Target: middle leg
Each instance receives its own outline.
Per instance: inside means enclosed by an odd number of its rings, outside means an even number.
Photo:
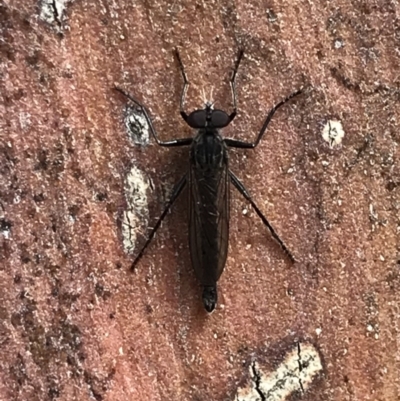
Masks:
[[[284,243],[279,237],[274,229],[259,209],[252,199],[245,187],[236,176],[233,172],[229,170],[229,174],[231,181],[236,188],[252,206],[264,224],[269,230],[272,236],[278,243],[282,249],[292,262],[296,262],[294,258]]]

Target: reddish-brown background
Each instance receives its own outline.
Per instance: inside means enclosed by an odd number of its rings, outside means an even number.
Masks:
[[[399,101],[400,5],[392,0],[289,1],[259,0],[241,1],[77,1],[68,4],[64,15],[51,24],[39,19],[40,2],[3,0],[0,5],[0,400],[232,400],[250,357],[275,354],[277,365],[291,345],[307,339],[320,350],[325,369],[304,400],[399,400],[400,232]],[[190,80],[188,109],[200,106],[201,89],[213,90],[218,107],[231,107],[228,80],[238,47],[243,46],[247,53],[238,76],[239,115],[224,134],[250,140],[256,135],[269,108],[288,94],[304,85],[306,93],[279,111],[257,151],[231,151],[231,165],[299,261],[292,266],[269,237],[255,213],[241,214],[249,205],[232,190],[230,254],[220,284],[220,306],[208,317],[201,306],[200,290],[191,269],[188,251],[185,196],[178,202],[133,275],[128,270],[133,257],[123,252],[120,222],[125,205],[124,177],[134,164],[154,180],[155,192],[149,193],[151,217],[156,218],[172,186],[186,169],[187,150],[139,147],[130,142],[123,123],[124,99],[110,89],[117,82],[146,103],[162,139],[192,134],[179,118],[178,105],[182,82],[171,50],[178,46]],[[330,149],[321,136],[322,126],[330,118],[341,120],[346,133],[341,147]]]

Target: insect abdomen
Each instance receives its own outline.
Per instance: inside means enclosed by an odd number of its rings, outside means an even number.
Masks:
[[[207,138],[198,138],[192,146],[190,178],[190,227],[189,239],[192,263],[195,272],[202,285],[207,286],[215,285],[221,274],[225,265],[228,245],[229,209],[228,174],[228,161],[226,152],[223,142],[217,136]]]

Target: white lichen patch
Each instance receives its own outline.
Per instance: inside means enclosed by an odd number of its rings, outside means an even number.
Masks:
[[[122,227],[123,244],[125,252],[132,254],[136,246],[137,235],[143,228],[148,226],[149,215],[147,193],[149,186],[148,180],[140,170],[135,166],[133,166],[125,178],[125,197],[127,205],[127,209],[123,212]]]
[[[149,126],[145,117],[143,113],[128,105],[125,110],[124,123],[126,128],[128,132],[129,138],[136,144],[143,145],[147,145],[149,142]]]
[[[6,220],[2,218],[0,218],[0,235],[4,237],[7,240],[9,240],[11,236],[11,223],[10,223]]]
[[[290,351],[280,365],[273,371],[268,371],[255,361],[250,367],[250,382],[246,385],[238,390],[235,401],[258,401],[262,400],[277,401],[281,401],[289,399],[295,393],[305,393],[318,373],[322,370],[322,365],[319,353],[312,344],[304,344],[300,343]]]
[[[40,11],[39,15],[42,20],[50,24],[56,23],[60,24],[63,21],[66,8],[68,3],[74,0],[42,0],[40,4]]]
[[[343,127],[340,121],[334,120],[329,120],[325,125],[322,132],[322,136],[325,141],[328,142],[331,148],[340,144],[341,143],[345,133],[344,132]]]
[[[334,42],[334,47],[335,49],[339,49],[344,47],[344,42],[343,40],[339,38],[340,39],[335,39]]]
[[[27,131],[28,131],[32,124],[31,120],[31,116],[29,113],[21,112],[19,115],[19,120],[21,129],[26,132]]]

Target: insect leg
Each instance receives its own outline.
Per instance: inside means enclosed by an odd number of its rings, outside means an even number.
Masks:
[[[152,240],[157,230],[160,226],[163,220],[171,207],[182,191],[185,186],[187,182],[187,172],[175,186],[173,190],[170,198],[167,203],[163,212],[151,231],[146,242],[133,262],[131,266],[131,270],[134,270],[137,264],[143,255],[144,252]]]
[[[188,116],[184,110],[184,106],[186,94],[189,86],[190,84],[187,78],[183,64],[178,51],[179,50],[175,49],[174,52],[176,58],[177,58],[184,83],[184,86],[181,93],[180,104],[180,113],[183,119],[186,121]]]
[[[233,106],[233,111],[230,115],[229,118],[231,122],[235,117],[237,112],[236,89],[236,84],[235,86],[237,72],[242,58],[244,53],[243,49],[240,49],[237,58],[235,65],[230,82],[232,96]]]
[[[298,95],[302,93],[302,90],[298,90],[288,96],[272,108],[268,114],[266,119],[261,129],[255,142],[248,142],[237,140],[227,138],[223,140],[227,146],[237,148],[254,148],[258,145],[264,134],[272,118],[277,110],[286,103],[293,98]]]
[[[137,100],[133,97],[127,92],[121,88],[115,86],[114,89],[122,94],[135,104],[137,105],[144,115],[147,122],[150,128],[150,130],[158,145],[167,147],[186,146],[192,144],[192,138],[185,138],[175,139],[167,141],[163,141],[159,140],[158,136],[154,128],[150,118],[147,110],[144,105]]]
[[[249,201],[252,206],[264,224],[269,230],[272,236],[278,243],[281,247],[284,252],[285,252],[292,262],[296,262],[294,258],[286,246],[280,238],[266,218],[259,209],[252,199],[250,195],[247,191],[245,187],[241,182],[231,170],[229,170],[229,174],[231,181],[235,187],[244,197],[248,201]]]

